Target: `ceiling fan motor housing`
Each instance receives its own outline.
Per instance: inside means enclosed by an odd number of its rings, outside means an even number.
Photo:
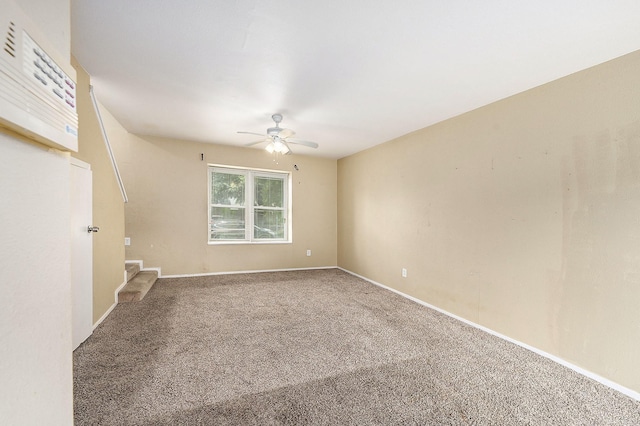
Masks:
[[[281,114],[276,113],[272,115],[272,118],[276,125],[273,127],[267,129],[267,134],[270,136],[276,136],[279,134],[282,129],[279,127],[279,123],[282,121],[283,117]]]

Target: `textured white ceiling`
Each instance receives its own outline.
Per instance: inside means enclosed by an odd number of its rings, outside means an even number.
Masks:
[[[304,1],[286,0],[72,0],[72,53],[91,75],[97,97],[129,132],[241,146],[257,137],[237,134],[237,130],[263,132],[272,125],[271,115],[277,111],[285,115],[281,126],[295,130],[299,138],[319,142],[320,148],[294,147],[296,153],[339,158],[591,66],[640,49],[640,0],[482,0],[397,0],[393,1],[347,0]]]

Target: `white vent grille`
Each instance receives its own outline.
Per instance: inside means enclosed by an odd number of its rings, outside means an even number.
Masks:
[[[61,57],[50,44],[48,39],[12,0],[0,0],[0,42],[2,46],[0,53],[0,127],[5,127],[46,145],[60,149],[76,151],[78,146],[78,121],[76,103],[75,71],[68,62],[68,58]]]
[[[5,40],[4,45],[4,51],[14,58],[16,57],[16,42],[17,44],[16,35],[15,22],[9,22],[9,26],[7,31]]]

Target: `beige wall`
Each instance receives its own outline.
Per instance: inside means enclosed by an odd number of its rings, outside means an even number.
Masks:
[[[559,357],[640,392],[640,322],[637,311],[640,306],[640,51],[567,77],[338,161],[338,265]],[[408,268],[408,278],[401,278],[402,267]]]
[[[131,246],[127,248],[126,257],[131,260],[144,260],[144,267],[161,267],[163,275],[199,274],[221,272],[336,266],[337,222],[336,214],[337,160],[292,155],[280,157],[279,164],[263,150],[138,136],[125,132],[109,114],[105,119],[123,177],[129,200],[126,206],[126,236],[131,238]],[[293,244],[261,244],[207,245],[207,163],[287,171],[292,173],[293,204],[292,209]],[[312,249],[312,257],[306,257],[306,249]],[[298,165],[299,171],[294,170],[294,164]],[[201,162],[201,153],[206,157]]]
[[[0,425],[68,425],[73,423],[73,402],[71,314],[70,187],[69,155],[32,142],[5,129],[0,129],[0,267],[0,283],[3,295],[0,305]],[[41,41],[48,42],[60,56],[68,64],[69,40],[69,1],[57,0],[46,2],[27,0],[19,5],[43,33]]]
[[[100,227],[100,232],[93,234],[93,320],[95,324],[115,302],[115,290],[124,282],[124,262],[125,258],[124,241],[124,203],[92,103],[89,92],[90,78],[84,69],[72,57],[72,64],[77,72],[77,104],[79,120],[78,152],[71,155],[90,164],[93,177],[93,224]]]

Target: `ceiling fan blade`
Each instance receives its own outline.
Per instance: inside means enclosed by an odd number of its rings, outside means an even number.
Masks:
[[[318,144],[314,142],[301,140],[295,139],[289,139],[288,138],[287,143],[302,145],[313,148],[318,148]]]
[[[244,146],[248,147],[251,146],[261,143],[266,142],[269,140],[267,139],[263,139],[256,141],[245,144]]]
[[[266,137],[267,135],[259,133],[243,131],[239,131],[236,133],[241,134],[248,134],[260,136]]]
[[[281,129],[279,133],[278,134],[279,137],[284,139],[292,136],[296,134],[295,133],[293,130],[284,128],[286,129]]]

